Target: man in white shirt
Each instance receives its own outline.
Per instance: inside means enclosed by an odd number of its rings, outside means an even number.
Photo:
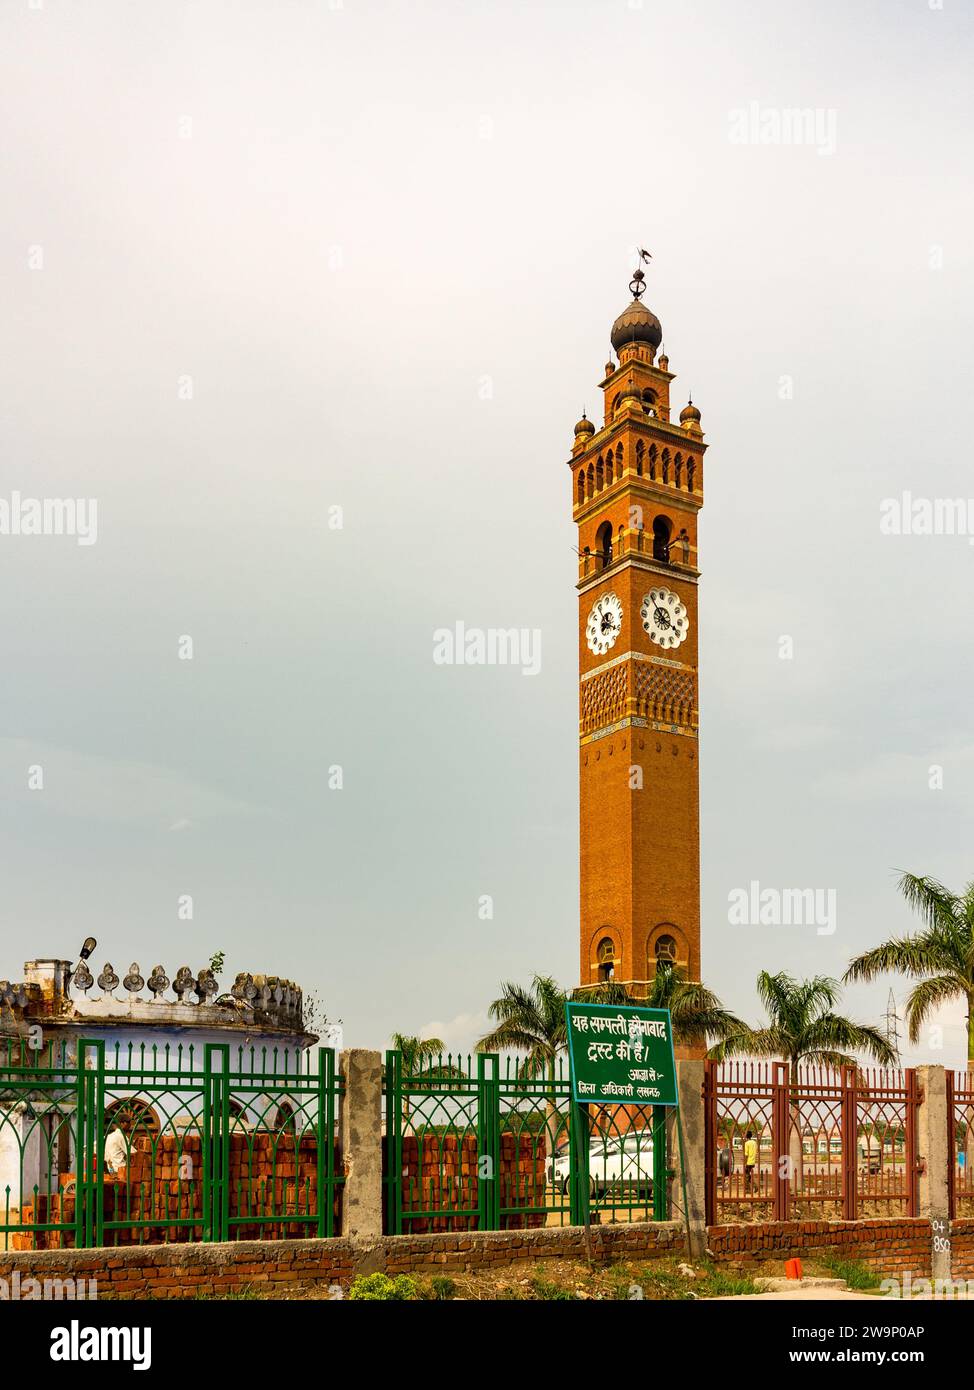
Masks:
[[[129,1146],[128,1141],[122,1129],[115,1125],[110,1131],[105,1141],[104,1152],[105,1163],[111,1173],[116,1173],[127,1165],[129,1154]]]

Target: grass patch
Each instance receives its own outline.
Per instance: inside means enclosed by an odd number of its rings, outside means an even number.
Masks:
[[[848,1287],[855,1290],[869,1290],[878,1288],[881,1281],[881,1274],[860,1262],[834,1255],[825,1257],[822,1261],[824,1267],[832,1277],[840,1278],[845,1281]]]

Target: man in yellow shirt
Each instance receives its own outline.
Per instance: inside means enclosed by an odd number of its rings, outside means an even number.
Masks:
[[[758,1142],[754,1139],[752,1130],[747,1130],[744,1147],[745,1190],[750,1191],[758,1159]]]

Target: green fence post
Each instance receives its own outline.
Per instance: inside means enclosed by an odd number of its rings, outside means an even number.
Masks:
[[[333,1049],[321,1048],[318,1055],[317,1104],[317,1235],[322,1238],[334,1235],[335,1163],[335,1057]],[[296,1143],[296,1166],[298,1160]]]
[[[652,1111],[653,1155],[653,1221],[662,1221],[668,1220],[667,1199],[668,1192],[667,1151],[667,1108],[662,1106],[653,1106]]]
[[[386,1227],[389,1234],[402,1234],[402,1125],[403,1106],[402,1085],[402,1059],[399,1050],[388,1050],[386,1054],[385,1077],[386,1139],[385,1171],[384,1178],[386,1186]]]
[[[587,1105],[578,1103],[573,1100],[570,1102],[571,1118],[570,1143],[570,1218],[572,1224],[588,1226],[590,1222],[590,1202],[591,1194],[589,1164],[590,1140],[590,1118]]]
[[[84,1248],[86,1241],[86,1176],[88,1143],[85,1116],[87,1101],[86,1079],[82,1056],[82,1046],[79,1042],[76,1060],[75,1157],[75,1249]]]
[[[499,1058],[496,1054],[478,1054],[477,1174],[478,1180],[478,1230],[497,1230],[500,1226],[500,1094]]]
[[[79,1247],[103,1246],[104,1242],[104,1171],[105,1041],[80,1038],[77,1052],[79,1121],[78,1171],[76,1175],[76,1237]]]
[[[229,1044],[204,1044],[203,1241],[221,1242],[228,1240],[229,1224]],[[217,1056],[221,1062],[216,1070],[212,1063]]]

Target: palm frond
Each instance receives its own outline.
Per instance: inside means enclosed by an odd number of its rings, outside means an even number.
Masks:
[[[905,1002],[905,1012],[910,1042],[917,1044],[924,1025],[936,1009],[960,996],[967,997],[966,981],[956,975],[947,974],[930,977],[920,981],[909,994]]]

